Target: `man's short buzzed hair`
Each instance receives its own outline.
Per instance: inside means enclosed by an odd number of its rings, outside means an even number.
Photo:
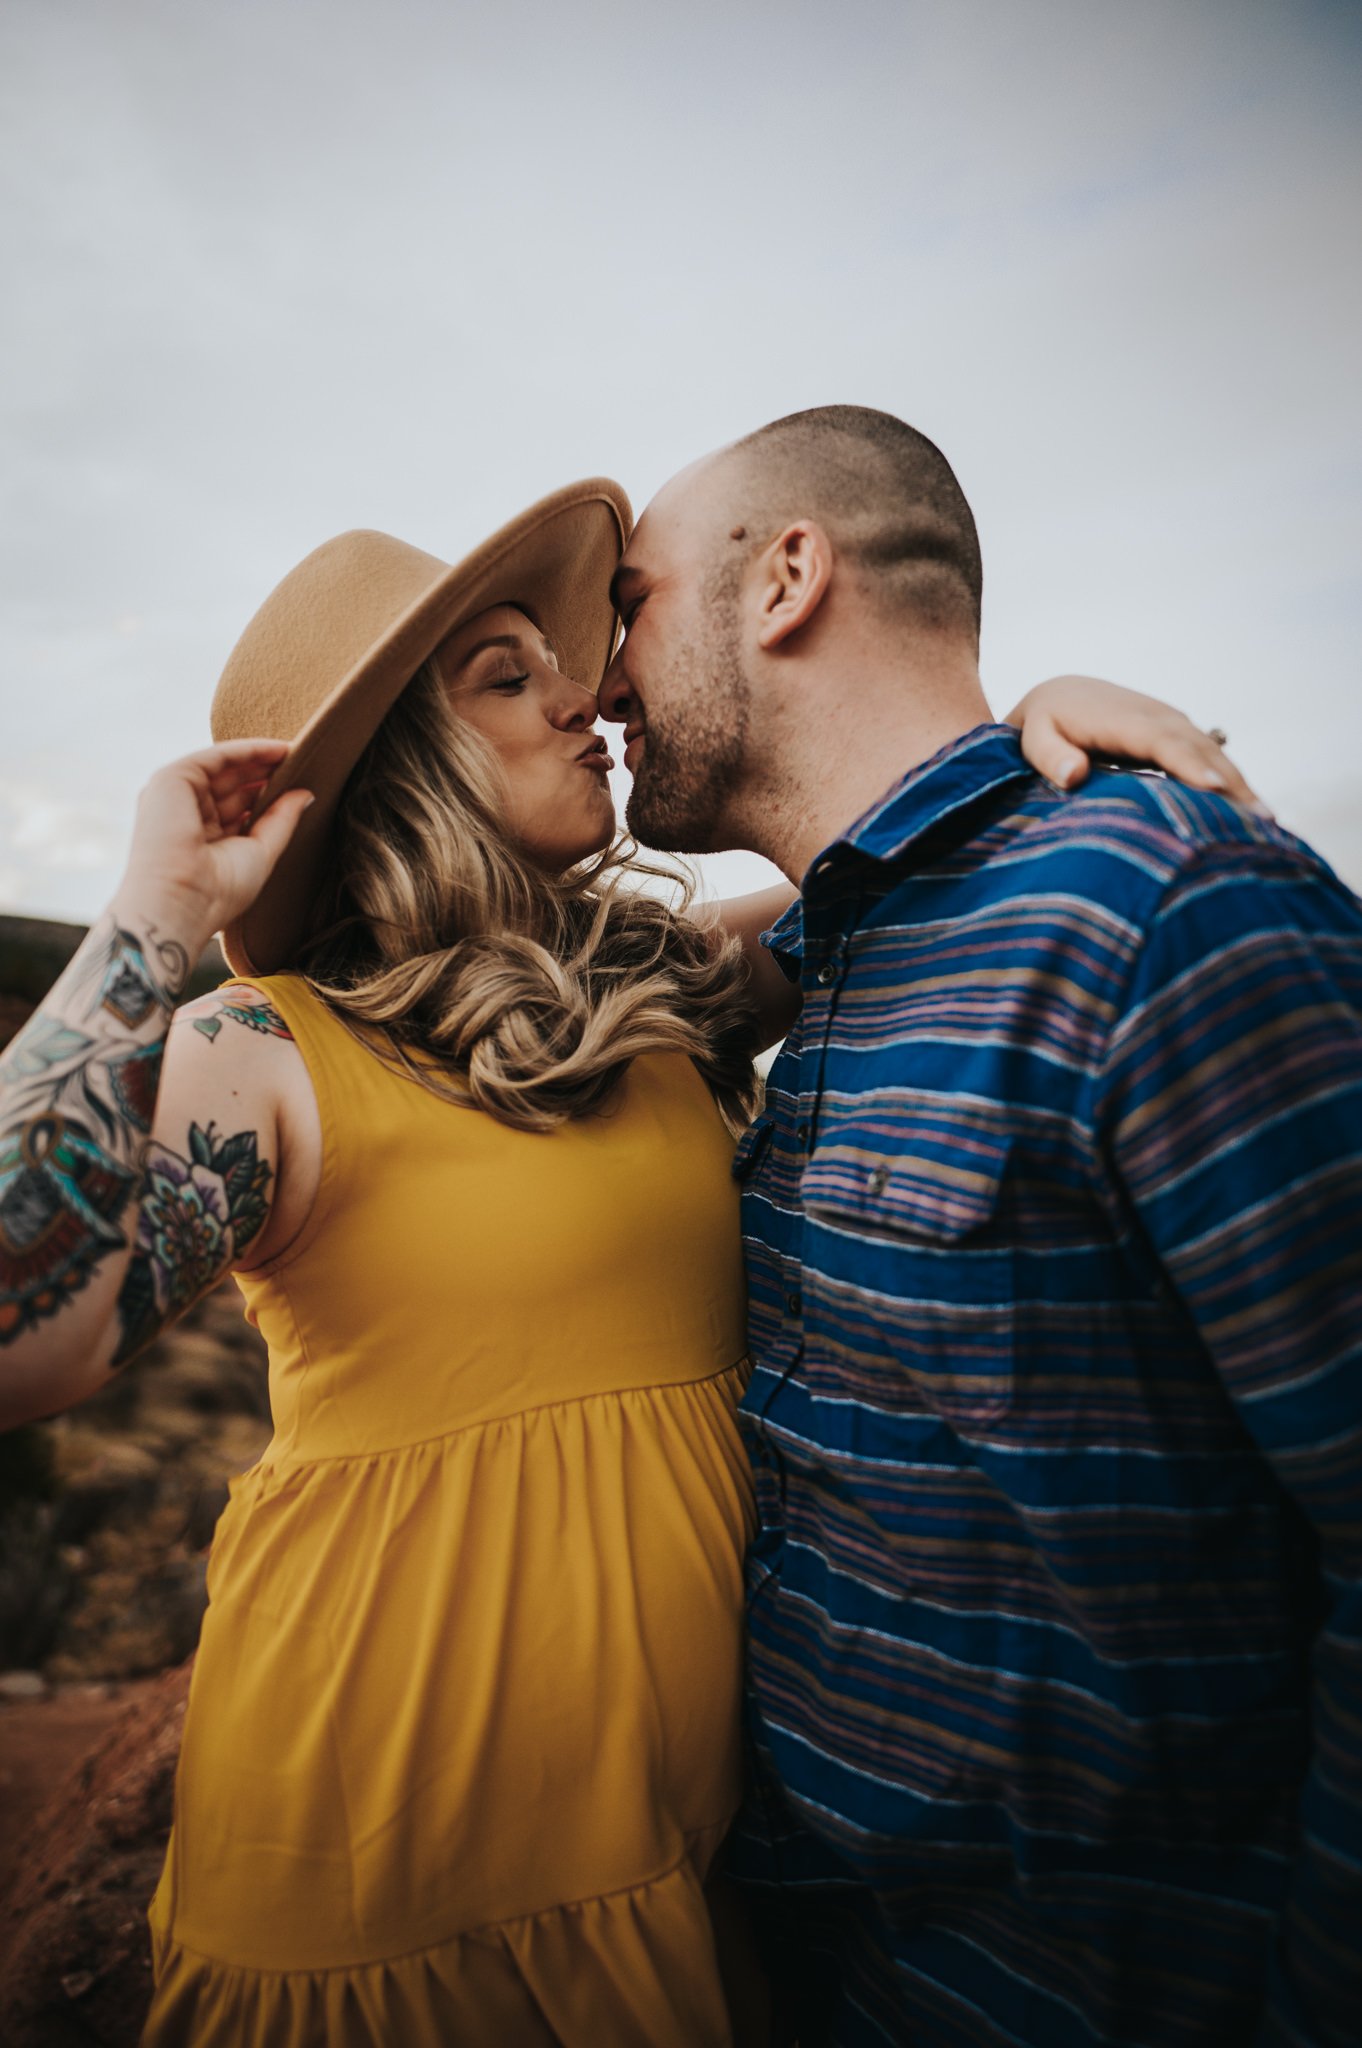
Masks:
[[[740,518],[749,539],[763,542],[799,516],[818,519],[836,547],[862,570],[868,594],[882,601],[886,614],[928,629],[969,635],[978,642],[983,566],[973,515],[948,461],[928,438],[892,415],[858,406],[834,405],[785,416],[734,443],[726,455],[741,466]]]

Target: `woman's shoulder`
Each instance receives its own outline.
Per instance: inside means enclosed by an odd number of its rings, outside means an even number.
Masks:
[[[224,1031],[242,1030],[270,1040],[292,1042],[295,1035],[284,1012],[292,1006],[292,991],[281,1001],[280,982],[292,981],[299,990],[306,986],[298,977],[264,976],[250,980],[233,978],[207,994],[181,1007],[176,1020],[214,1044]]]
[[[267,982],[251,983],[232,981],[177,1008],[167,1042],[160,1094],[180,1093],[191,1107],[198,1100],[218,1099],[224,1089],[254,1116],[272,1115],[282,1097],[298,1084],[298,1076],[305,1073],[289,1017]]]
[[[295,1028],[300,1013],[291,994],[280,992],[279,977],[263,977],[253,981],[232,980],[176,1009],[167,1044],[161,1094],[174,1090],[189,1103],[218,1098],[224,1089],[251,1115],[269,1121],[277,1120],[281,1107],[295,1095],[310,1093],[308,1073]]]

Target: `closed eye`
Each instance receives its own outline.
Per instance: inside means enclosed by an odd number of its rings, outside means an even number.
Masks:
[[[528,675],[523,674],[518,676],[498,678],[489,685],[490,689],[511,693],[518,692],[528,680]]]

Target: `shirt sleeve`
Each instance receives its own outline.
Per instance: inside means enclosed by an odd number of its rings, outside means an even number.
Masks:
[[[1337,2048],[1362,2041],[1362,1274],[1362,907],[1322,864],[1288,846],[1240,844],[1201,849],[1169,888],[1147,932],[1126,1006],[1112,1036],[1096,1112],[1102,1151],[1161,1266],[1192,1319],[1245,1427],[1318,1536],[1324,1617],[1313,1648],[1312,1759],[1300,1802],[1298,1849],[1274,1964],[1260,2048]]]

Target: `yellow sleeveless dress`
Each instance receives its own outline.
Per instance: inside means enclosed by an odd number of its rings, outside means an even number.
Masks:
[[[235,1484],[212,1546],[209,1605],[189,1700],[168,1861],[151,1910],[156,1981],[146,2048],[449,2048],[450,2043],[522,2048],[702,2048],[731,2040],[701,1884],[738,1802],[741,1562],[754,1511],[734,1413],[745,1377],[743,1283],[730,1142],[703,1081],[682,1056],[639,1057],[609,1112],[534,1136],[433,1097],[360,1046],[295,976],[256,981],[285,1017],[314,1079],[325,1147],[318,1199],[300,1238],[239,1284],[269,1347],[274,1439],[259,1464]]]

